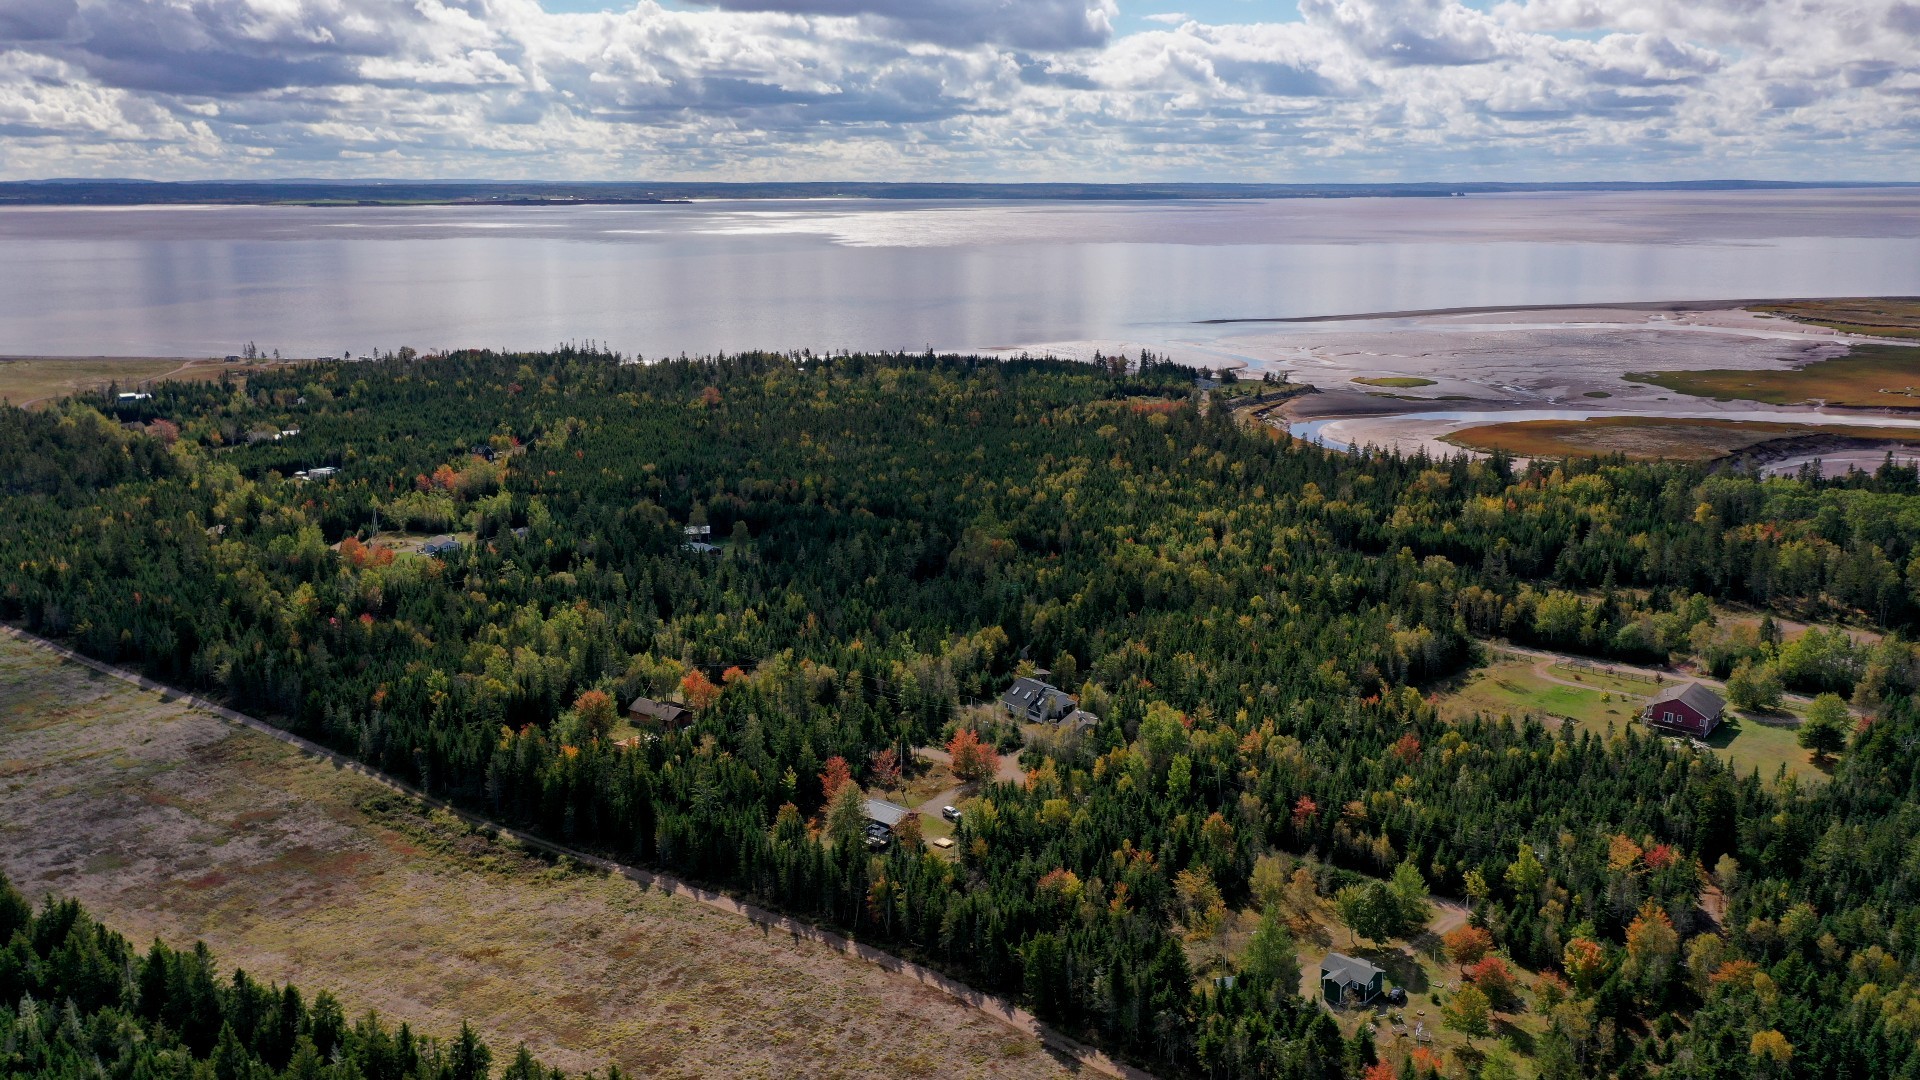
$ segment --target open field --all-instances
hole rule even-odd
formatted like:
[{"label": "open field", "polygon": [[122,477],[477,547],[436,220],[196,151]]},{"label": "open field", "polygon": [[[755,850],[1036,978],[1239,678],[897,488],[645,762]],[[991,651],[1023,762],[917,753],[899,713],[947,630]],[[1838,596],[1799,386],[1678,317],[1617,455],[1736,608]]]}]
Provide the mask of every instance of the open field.
[{"label": "open field", "polygon": [[[1596,734],[1622,730],[1635,723],[1644,698],[1659,691],[1655,686],[1625,677],[1571,668],[1565,664],[1502,653],[1494,663],[1471,672],[1439,696],[1441,716],[1454,721],[1477,713],[1518,718],[1527,715],[1573,724]],[[1789,703],[1788,711],[1776,717],[1754,718],[1729,709],[1726,719],[1705,742],[1742,774],[1757,769],[1764,779],[1771,779],[1782,765],[1802,780],[1825,776],[1797,741],[1798,706]]]},{"label": "open field", "polygon": [[468,1019],[498,1048],[524,1040],[551,1065],[665,1076],[1055,1076],[1065,1070],[1038,1042],[929,988],[799,938],[606,874],[549,864],[508,839],[494,838],[274,739],[71,663],[15,639],[0,636],[0,867],[31,896],[53,890],[76,898],[137,942],[158,936],[177,946],[203,938],[224,960],[260,977],[334,989],[351,1013],[369,1009],[439,1034]]},{"label": "open field", "polygon": [[1776,440],[1818,435],[1863,442],[1920,443],[1920,430],[1911,429],[1645,416],[1607,416],[1576,420],[1531,420],[1489,424],[1456,430],[1441,437],[1449,445],[1486,453],[1502,450],[1521,457],[1566,457],[1620,453],[1638,460],[1710,461]]},{"label": "open field", "polygon": [[82,392],[100,389],[117,382],[124,390],[157,380],[205,381],[216,380],[224,373],[240,378],[266,364],[230,364],[218,359],[190,359],[159,357],[0,357],[0,399],[22,407],[45,403]]},{"label": "open field", "polygon": [[1801,322],[1823,326],[1849,333],[1902,338],[1920,338],[1920,298],[1847,298],[1810,300],[1755,305],[1752,310],[1786,317]]},{"label": "open field", "polygon": [[1471,672],[1439,698],[1442,717],[1460,720],[1476,712],[1493,716],[1510,715],[1517,719],[1524,715],[1572,720],[1583,727],[1601,731],[1609,724],[1620,729],[1631,723],[1639,711],[1638,699],[1615,694],[1610,702],[1606,690],[1567,686],[1541,677],[1530,658],[1503,657],[1490,665]]},{"label": "open field", "polygon": [[1910,346],[1864,345],[1855,347],[1849,354],[1800,366],[1763,370],[1718,369],[1627,373],[1629,379],[1661,386],[1679,393],[1722,400],[1747,400],[1780,405],[1814,403],[1861,408],[1920,408],[1920,350]]}]

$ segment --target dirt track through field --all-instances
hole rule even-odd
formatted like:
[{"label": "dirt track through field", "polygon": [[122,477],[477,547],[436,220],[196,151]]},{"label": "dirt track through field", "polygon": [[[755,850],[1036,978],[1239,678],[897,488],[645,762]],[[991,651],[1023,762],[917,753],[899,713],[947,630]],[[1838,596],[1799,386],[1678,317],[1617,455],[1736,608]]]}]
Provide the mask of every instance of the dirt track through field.
[{"label": "dirt track through field", "polygon": [[[224,962],[260,977],[334,989],[351,1011],[370,1008],[438,1034],[469,1018],[500,1050],[523,1040],[552,1065],[668,1076],[1055,1076],[1075,1072],[1146,1076],[1044,1028],[1025,1011],[889,954],[673,878],[603,861],[503,829],[491,837],[480,821],[429,800],[429,815],[410,809],[419,794],[286,731],[0,626],[0,867],[29,895],[52,891],[76,897],[138,943],[158,936],[177,946],[204,938]],[[553,867],[527,849],[567,855],[579,868]]]}]

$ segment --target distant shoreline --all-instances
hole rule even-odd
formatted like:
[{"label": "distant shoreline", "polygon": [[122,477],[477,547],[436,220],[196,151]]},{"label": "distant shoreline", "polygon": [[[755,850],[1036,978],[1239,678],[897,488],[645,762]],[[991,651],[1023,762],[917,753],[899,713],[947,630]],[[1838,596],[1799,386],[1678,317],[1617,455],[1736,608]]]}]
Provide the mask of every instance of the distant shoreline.
[{"label": "distant shoreline", "polygon": [[1739,192],[1752,191],[1902,189],[1920,186],[1917,182],[1703,180],[1660,182],[1435,182],[1348,184],[1143,183],[763,182],[724,183],[688,181],[626,182],[395,180],[154,181],[131,179],[50,179],[0,182],[0,206],[318,205],[322,206],[656,204],[709,199],[859,198],[878,200],[914,200],[1095,202],[1344,198],[1435,198],[1528,193]]},{"label": "distant shoreline", "polygon": [[[1539,311],[1620,310],[1660,312],[1735,310],[1763,304],[1801,303],[1841,298],[1837,297],[1763,297],[1755,298],[1690,301],[1649,301],[1470,306],[1292,317],[1229,317],[1195,320],[1193,325],[1258,324],[1291,324],[1337,322]],[[1920,301],[1920,297],[1893,296],[1884,299],[1903,301]]]}]

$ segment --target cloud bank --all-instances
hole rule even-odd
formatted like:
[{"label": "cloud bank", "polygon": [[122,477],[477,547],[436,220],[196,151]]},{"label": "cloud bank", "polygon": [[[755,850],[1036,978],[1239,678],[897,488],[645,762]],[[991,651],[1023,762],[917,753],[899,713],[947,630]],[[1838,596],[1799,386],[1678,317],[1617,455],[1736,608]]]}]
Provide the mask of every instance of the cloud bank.
[{"label": "cloud bank", "polygon": [[1217,25],[1168,15],[1122,35],[1115,0],[718,0],[702,10],[670,10],[650,1],[603,14],[553,14],[530,0],[8,0],[0,6],[0,176],[489,176],[506,178],[1311,180],[1748,177],[1910,179],[1920,172],[1920,5],[1910,0],[1523,0],[1480,9],[1449,0],[1300,0],[1298,20]]}]

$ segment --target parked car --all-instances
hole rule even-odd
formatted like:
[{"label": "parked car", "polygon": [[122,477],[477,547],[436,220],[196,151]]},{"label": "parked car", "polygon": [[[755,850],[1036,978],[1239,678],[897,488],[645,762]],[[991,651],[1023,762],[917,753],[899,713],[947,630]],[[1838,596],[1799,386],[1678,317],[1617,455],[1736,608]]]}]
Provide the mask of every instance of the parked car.
[{"label": "parked car", "polygon": [[958,823],[961,819],[962,815],[960,810],[950,804],[942,807],[941,813],[943,818],[948,821]]}]

